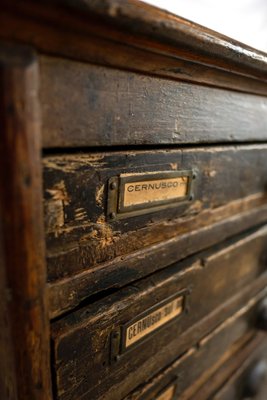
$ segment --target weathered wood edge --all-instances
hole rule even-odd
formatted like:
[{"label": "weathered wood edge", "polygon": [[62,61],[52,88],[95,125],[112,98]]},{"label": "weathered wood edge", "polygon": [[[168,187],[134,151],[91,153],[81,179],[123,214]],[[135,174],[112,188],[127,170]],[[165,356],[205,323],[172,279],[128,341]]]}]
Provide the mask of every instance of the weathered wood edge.
[{"label": "weathered wood edge", "polygon": [[[242,318],[248,311],[251,312],[253,307],[253,325],[249,330],[254,331],[254,323],[256,319],[255,306],[260,301],[266,296],[266,272],[261,277],[247,286],[240,292],[222,304],[198,323],[194,325],[165,346],[159,349],[159,353],[164,357],[164,353],[170,355],[170,349],[174,346],[180,348],[180,355],[185,352],[194,344],[196,345],[195,349],[201,348],[221,331],[225,329],[228,331],[228,327],[237,319]],[[124,393],[121,397],[125,396],[130,391],[134,389],[134,386],[128,387],[132,375],[126,377],[123,381],[118,381],[109,389],[104,394],[102,393],[103,399],[117,399],[118,393]],[[140,381],[144,382],[146,378],[160,372],[159,366],[153,358],[148,358],[138,371]],[[60,325],[64,324],[64,319],[52,325],[52,336],[56,343],[59,337],[63,338],[66,332],[65,330],[59,332]],[[83,399],[89,398],[92,393],[85,391],[81,397]],[[104,381],[100,381],[98,386],[104,385]],[[214,318],[219,318],[216,323],[214,326]],[[76,330],[77,326],[75,322],[73,328]],[[180,363],[180,356],[177,361]],[[53,332],[55,327],[55,336]],[[67,319],[71,319],[70,315]],[[66,396],[66,399],[71,397]]]},{"label": "weathered wood edge", "polygon": [[[77,60],[124,69],[177,80],[181,80],[257,94],[267,94],[267,58],[265,54],[186,20],[140,2],[134,1],[94,1],[90,2],[58,0],[53,2],[46,0],[39,2],[17,0],[12,3],[7,0],[3,0],[2,11],[0,15],[1,25],[0,37],[17,42],[30,44],[42,53],[65,57]],[[68,46],[62,45],[68,41]]]},{"label": "weathered wood edge", "polygon": [[[4,382],[10,373],[7,369],[8,363],[13,363],[13,380],[11,389],[4,383],[4,389],[7,393],[1,393],[1,399],[32,400],[47,400],[51,399],[49,340],[49,322],[47,310],[46,291],[46,270],[44,244],[42,197],[41,152],[41,139],[38,88],[39,84],[38,63],[32,49],[6,45],[2,43],[0,57],[0,122],[2,130],[0,145],[0,157],[1,161],[0,176],[1,190],[0,195],[1,233],[1,273],[5,279],[5,286],[0,293],[0,300],[5,310],[4,323],[9,329],[9,348],[8,361],[0,360],[5,363],[1,372]],[[4,340],[0,345],[5,348],[6,344]]]},{"label": "weathered wood edge", "polygon": [[[199,229],[188,234],[176,237],[162,243],[150,246],[145,250],[135,252],[124,258],[121,261],[115,260],[100,266],[93,270],[87,270],[74,276],[70,277],[48,284],[50,318],[54,318],[77,306],[86,298],[98,292],[113,288],[118,288],[133,281],[141,278],[155,271],[166,267],[192,254],[188,249],[188,242],[194,248],[194,252],[200,251],[258,224],[260,224],[266,221],[267,209],[266,205],[255,209],[251,209],[229,218],[224,221],[220,221],[204,229]],[[177,246],[184,249],[177,258]],[[161,255],[166,252],[168,254],[168,258]],[[140,263],[142,259],[142,268],[138,267]],[[114,279],[115,275],[121,279]],[[165,251],[161,252],[164,246]]]},{"label": "weathered wood edge", "polygon": [[[228,370],[228,377],[224,380],[223,385],[219,385],[215,386],[214,383],[220,379],[220,375],[224,375],[227,369],[229,362],[224,365],[216,372],[212,378],[212,382],[206,382],[201,389],[201,396],[197,397],[199,393],[195,393],[194,397],[192,397],[192,400],[202,400],[206,399],[208,395],[211,391],[213,385],[213,393],[211,393],[214,399],[217,399],[217,395],[219,395],[224,392],[225,389],[242,374],[249,371],[252,366],[260,359],[267,357],[266,333],[259,332],[251,343],[250,343],[235,356],[237,357],[233,357],[232,364],[233,367],[230,374],[230,367]],[[242,386],[246,384],[246,377],[244,377]]]},{"label": "weathered wood edge", "polygon": [[146,76],[135,73],[56,58],[40,56],[40,65],[41,87],[40,93],[43,115],[43,147],[48,148],[102,146],[175,145],[185,143],[201,143],[252,142],[266,141],[267,108],[267,97],[258,96],[203,86]]},{"label": "weathered wood edge", "polygon": [[133,0],[105,0],[101,1],[75,0],[56,0],[56,3],[70,7],[75,10],[80,10],[87,12],[95,13],[102,18],[104,18],[134,34],[143,35],[154,41],[166,46],[165,52],[175,51],[175,47],[194,50],[193,60],[198,55],[199,59],[212,56],[214,59],[211,63],[211,65],[222,68],[232,67],[237,67],[241,73],[251,73],[262,78],[267,78],[267,54],[221,34],[156,7],[146,4],[141,1]]},{"label": "weathered wood edge", "polygon": [[224,384],[232,375],[238,367],[244,363],[251,356],[260,351],[267,351],[266,337],[263,332],[249,332],[247,336],[236,343],[234,343],[230,349],[222,357],[218,364],[204,372],[192,386],[187,388],[183,394],[186,398],[190,398],[190,400],[202,400],[211,398],[220,386]]},{"label": "weathered wood edge", "polygon": [[[215,393],[218,389],[233,373],[238,367],[252,355],[266,349],[266,345],[265,334],[261,332],[255,334],[255,332],[250,332],[234,344],[223,355],[216,364],[211,366],[190,386],[182,393],[183,398],[193,400],[204,400],[209,399],[211,395]],[[151,399],[151,392],[163,385],[160,383],[166,381],[169,373],[171,377],[172,365],[167,368],[168,373],[164,369],[159,375],[155,376],[147,383],[137,388],[123,399],[124,400]],[[179,359],[174,362],[175,365]]]}]

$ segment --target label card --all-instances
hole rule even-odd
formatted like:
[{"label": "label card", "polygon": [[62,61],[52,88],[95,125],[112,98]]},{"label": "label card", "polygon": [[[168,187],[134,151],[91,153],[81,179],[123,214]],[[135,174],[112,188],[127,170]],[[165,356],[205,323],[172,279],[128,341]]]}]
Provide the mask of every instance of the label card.
[{"label": "label card", "polygon": [[181,314],[183,310],[183,303],[184,297],[180,296],[159,307],[145,316],[139,319],[127,327],[125,331],[125,348],[127,348],[133,344],[140,340],[160,327]]}]

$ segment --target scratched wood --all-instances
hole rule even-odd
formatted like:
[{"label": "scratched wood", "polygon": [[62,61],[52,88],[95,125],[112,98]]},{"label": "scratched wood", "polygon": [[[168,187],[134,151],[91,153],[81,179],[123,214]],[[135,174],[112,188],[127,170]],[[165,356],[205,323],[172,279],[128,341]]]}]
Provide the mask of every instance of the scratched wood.
[{"label": "scratched wood", "polygon": [[[83,391],[101,391],[96,382],[102,381],[102,389],[112,385],[113,380],[125,380],[128,374],[139,376],[140,371],[146,371],[143,365],[149,364],[149,372],[156,368],[161,368],[164,364],[184,350],[184,343],[180,342],[181,338],[200,321],[222,304],[227,308],[209,322],[209,331],[225,318],[225,313],[229,313],[226,300],[246,289],[251,282],[255,281],[258,291],[258,281],[262,288],[266,285],[264,275],[266,263],[265,251],[267,240],[267,232],[265,227],[248,235],[219,246],[215,249],[209,250],[134,284],[89,305],[52,325],[52,333],[55,343],[55,355],[58,365],[58,385],[66,387],[66,394],[62,398],[67,399],[75,395],[81,395]],[[119,352],[119,360],[110,366],[110,357],[114,357],[110,351],[110,340],[112,332],[131,322],[135,318],[139,319],[145,313],[149,314],[151,306],[156,306],[171,296],[178,296],[187,289],[185,308],[177,320],[173,318],[172,323],[163,325],[161,329],[147,335],[145,341],[139,340],[137,348],[133,345],[124,351]],[[67,389],[68,385],[66,378],[72,371],[73,377],[73,382],[82,382],[77,388],[75,383]],[[89,363],[92,367],[90,377],[83,378],[85,366]],[[202,329],[196,329],[196,335],[205,335]],[[157,353],[161,354],[157,360],[153,360],[153,356]],[[121,343],[125,340],[122,334]],[[141,379],[147,379],[143,374]],[[135,382],[136,386],[142,381]]]},{"label": "scratched wood", "polygon": [[[266,228],[262,226],[267,220],[266,183],[266,146],[266,124],[267,92],[266,55],[214,32],[134,0],[70,1],[2,0],[0,17],[0,38],[13,43],[29,44],[39,56],[37,60],[31,51],[17,48],[7,55],[1,46],[0,65],[0,119],[3,135],[0,145],[1,160],[0,227],[0,366],[0,398],[14,400],[81,399],[119,400],[160,373],[167,379],[180,375],[178,396],[197,385],[210,367],[215,368],[220,360],[255,334],[257,303],[266,293]],[[155,170],[198,169],[193,198],[176,207],[118,221],[106,220],[108,178],[123,172],[151,172]],[[181,284],[191,286],[188,306],[179,318],[148,339],[110,365],[109,348],[110,331],[164,298]],[[44,212],[42,208],[41,147],[43,147]],[[49,336],[48,307],[52,320],[52,337]],[[158,386],[151,399],[164,388]]]},{"label": "scratched wood", "polygon": [[140,75],[135,73],[109,69],[56,58],[42,57],[41,62],[41,99],[43,107],[43,147],[65,147],[139,145],[224,142],[265,141],[267,136],[266,131],[267,118],[266,113],[267,101],[265,97],[213,88]]},{"label": "scratched wood", "polygon": [[[44,196],[46,231],[48,278],[50,282],[84,271],[89,271],[107,262],[123,262],[122,257],[140,250],[145,251],[151,246],[178,237],[182,239],[185,234],[202,228],[206,228],[213,223],[226,220],[243,211],[266,205],[265,193],[266,187],[266,161],[267,145],[256,146],[252,146],[196,148],[196,149],[144,151],[130,151],[106,153],[48,155],[43,158],[44,176]],[[107,220],[106,215],[108,179],[121,173],[154,172],[193,169],[197,171],[197,177],[193,183],[194,200],[181,203],[177,203],[177,207],[167,208],[162,211],[115,221]],[[181,257],[200,249],[186,244],[186,254],[180,247]],[[169,262],[175,262],[179,257],[178,253],[173,259],[170,255]],[[264,212],[262,212],[261,221],[267,220]],[[257,218],[251,221],[251,225],[259,223]],[[236,208],[232,202],[241,201]],[[212,242],[207,241],[205,245],[207,248]],[[252,201],[249,196],[258,196]],[[227,212],[220,207],[229,207]],[[142,275],[147,271],[139,271]],[[224,238],[219,236],[217,241]],[[157,267],[152,263],[151,268]],[[160,262],[158,268],[163,266]]]},{"label": "scratched wood", "polygon": [[[260,278],[262,291],[256,294],[255,287],[257,280],[246,288],[250,293],[246,304],[244,296],[235,310],[229,306],[231,302],[227,302],[228,307],[219,313],[220,317],[214,318],[209,321],[209,330],[210,334],[205,337],[199,326],[191,323],[191,328],[198,332],[194,339],[190,337],[190,345],[195,344],[191,351],[183,342],[183,338],[191,333],[186,330],[181,318],[176,325],[171,325],[148,342],[119,358],[117,362],[110,365],[106,356],[102,357],[110,348],[107,332],[108,326],[113,327],[119,322],[118,316],[123,314],[131,301],[138,294],[140,286],[137,284],[131,288],[130,287],[126,303],[121,297],[117,307],[110,302],[111,296],[103,302],[97,302],[52,325],[53,344],[55,353],[55,369],[59,400],[78,399],[99,399],[120,400],[136,387],[150,378],[172,362],[187,349],[187,354],[177,361],[178,370],[184,374],[180,375],[178,388],[180,393],[208,367],[224,353],[229,346],[248,333],[256,329],[258,303],[266,294],[262,277]],[[146,294],[150,294],[146,304],[152,303],[152,299],[159,298],[151,294],[151,287],[147,289]],[[199,299],[203,298],[203,304],[209,304],[203,297],[206,291],[202,284],[202,297],[199,293],[197,301],[199,306]],[[193,317],[195,309],[190,307],[185,319]],[[108,304],[111,311],[106,315],[104,310]],[[132,310],[135,315],[139,310],[134,304]],[[157,280],[155,276],[152,282],[157,286]],[[216,345],[209,347],[214,338]],[[194,359],[192,368],[191,353]],[[128,308],[127,318],[131,315]],[[120,322],[126,321],[125,315]],[[88,374],[88,365],[90,365],[90,374]],[[239,297],[244,291],[240,290]],[[199,362],[201,354],[203,359]],[[236,312],[236,316],[231,316]]]},{"label": "scratched wood", "polygon": [[[236,204],[228,204],[227,207],[221,207],[211,215],[205,214],[202,216],[206,223],[209,219],[210,225],[204,229],[202,227],[182,235],[149,247],[144,249],[141,249],[122,258],[116,259],[99,267],[88,270],[67,278],[55,281],[48,284],[50,305],[49,309],[51,318],[56,317],[80,304],[85,299],[92,294],[106,290],[108,288],[113,289],[121,287],[125,284],[141,278],[157,270],[167,266],[184,258],[193,252],[199,251],[205,248],[243,231],[254,225],[260,224],[267,219],[267,209],[266,205],[257,207],[253,209],[250,202],[238,203]],[[229,210],[232,214],[234,209],[238,214],[229,218]],[[243,208],[247,210],[243,212],[239,210]]]}]

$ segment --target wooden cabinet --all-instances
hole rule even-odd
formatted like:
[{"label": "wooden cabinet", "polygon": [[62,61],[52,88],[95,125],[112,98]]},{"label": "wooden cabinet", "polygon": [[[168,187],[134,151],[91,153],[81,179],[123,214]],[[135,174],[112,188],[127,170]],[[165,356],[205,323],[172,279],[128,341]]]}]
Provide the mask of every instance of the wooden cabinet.
[{"label": "wooden cabinet", "polygon": [[[266,248],[266,234],[265,229],[220,246],[212,251],[206,251],[126,287],[67,316],[52,324],[52,334],[57,380],[62,399],[87,398],[122,398],[131,390],[146,381],[157,372],[163,369],[185,352],[193,345],[197,348],[222,326],[222,330],[234,319],[245,313],[246,333],[248,328],[257,329],[261,312],[260,306],[253,305],[265,294],[267,278],[264,265],[260,257]],[[184,375],[199,373],[211,365],[204,352],[202,366],[192,357],[190,367],[181,367]],[[223,339],[216,339],[216,345],[210,350],[213,356],[218,357],[223,350]],[[226,329],[227,340],[232,340],[230,330]],[[85,376],[89,364],[90,374]],[[242,336],[244,327],[242,318]],[[71,374],[72,380],[67,379]],[[247,312],[252,307],[253,311]]]},{"label": "wooden cabinet", "polygon": [[0,19],[0,116],[1,130],[0,153],[0,368],[0,398],[5,400],[107,400],[242,399],[254,390],[260,400],[264,389],[256,390],[265,375],[267,313],[266,309],[267,221],[267,55],[191,22],[133,0],[77,1],[2,0]]}]

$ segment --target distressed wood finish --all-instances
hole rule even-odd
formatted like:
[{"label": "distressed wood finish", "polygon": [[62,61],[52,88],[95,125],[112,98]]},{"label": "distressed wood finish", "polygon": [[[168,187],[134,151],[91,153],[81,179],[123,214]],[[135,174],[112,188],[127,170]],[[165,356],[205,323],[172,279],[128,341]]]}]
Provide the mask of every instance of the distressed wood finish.
[{"label": "distressed wood finish", "polygon": [[[91,307],[81,311],[54,325],[53,330],[53,338],[55,342],[55,353],[58,396],[59,400],[76,399],[102,399],[117,400],[122,398],[133,389],[175,360],[177,356],[187,349],[182,346],[183,337],[189,332],[177,330],[171,341],[168,332],[161,331],[160,337],[146,344],[145,350],[140,346],[135,350],[133,355],[127,354],[111,366],[105,363],[103,356],[103,341],[106,348],[108,342],[99,331],[97,340],[93,338],[98,326],[97,317],[92,305]],[[266,295],[266,288],[255,296],[255,283],[249,286],[250,292],[250,299],[245,306],[244,299],[239,305],[236,315],[231,317],[231,307],[227,307],[227,312],[218,319],[209,325],[210,334],[204,338],[203,332],[199,331],[195,343],[191,337],[190,343],[196,345],[177,361],[176,376],[186,371],[179,382],[178,389],[180,393],[188,386],[202,373],[204,368],[208,368],[212,363],[216,362],[231,345],[256,327],[258,302]],[[119,311],[111,307],[111,313],[105,323],[116,325],[113,315]],[[87,325],[89,312],[95,327]],[[98,315],[103,311],[100,303],[96,305]],[[212,331],[219,322],[223,323]],[[132,292],[136,292],[136,288],[132,287]],[[122,301],[119,308],[122,313]],[[90,365],[90,374],[88,374],[88,365]],[[92,347],[95,351],[92,358]],[[165,346],[161,345],[165,339]],[[202,361],[198,361],[202,355]],[[193,329],[198,329],[196,325]],[[105,301],[106,305],[109,299]]]},{"label": "distressed wood finish", "polygon": [[195,54],[188,57],[201,61],[201,56],[206,62],[209,57],[216,58],[216,60],[210,60],[210,64],[219,66],[227,69],[227,63],[235,71],[242,69],[245,75],[249,75],[249,71],[257,77],[257,72],[262,79],[266,78],[266,54],[262,52],[257,52],[253,49],[241,44],[201,26],[160,9],[156,8],[135,0],[126,1],[122,0],[105,0],[100,3],[98,1],[86,2],[79,0],[74,2],[71,0],[57,0],[58,4],[68,4],[72,10],[79,9],[85,12],[88,11],[93,12],[101,17],[127,29],[137,37],[141,34],[153,40],[159,40],[163,45],[167,44],[171,47],[174,46],[180,48],[189,53],[193,49]]},{"label": "distressed wood finish", "polygon": [[[81,2],[70,2],[62,1],[52,2],[42,1],[37,4],[33,1],[13,1],[3,0],[1,19],[1,36],[12,40],[30,43],[43,53],[57,55],[73,59],[130,70],[140,71],[144,73],[216,86],[254,93],[267,94],[266,81],[266,55],[224,36],[183,19],[137,1]],[[67,42],[68,46],[62,45]]]},{"label": "distressed wood finish", "polygon": [[[247,198],[251,195],[263,196],[263,205],[267,186],[266,169],[267,145],[260,146],[216,147],[174,150],[142,151],[62,155],[48,156],[43,159],[44,173],[45,216],[47,237],[48,277],[50,281],[73,274],[135,251],[196,229],[203,225],[201,217],[208,209],[213,210],[230,202]],[[165,210],[115,221],[108,220],[107,215],[108,180],[123,173],[149,173],[178,170],[196,171],[196,178],[193,183],[192,193],[194,197],[193,201],[177,202],[177,207],[166,207]],[[210,223],[206,220],[205,227]]]},{"label": "distressed wood finish", "polygon": [[233,346],[234,348],[227,352],[217,364],[203,372],[199,379],[196,380],[192,386],[187,388],[181,397],[181,400],[189,399],[192,400],[202,400],[211,399],[218,390],[227,380],[231,379],[231,377],[239,367],[241,365],[247,361],[253,354],[253,358],[260,354],[266,354],[267,350],[266,341],[266,332],[259,332],[251,337],[249,341],[241,344],[241,346]]},{"label": "distressed wood finish", "polygon": [[0,360],[2,368],[1,375],[1,399],[24,400],[49,400],[51,393],[49,347],[49,324],[47,310],[45,283],[46,279],[46,271],[44,249],[43,215],[42,204],[40,123],[38,93],[38,66],[33,52],[29,49],[1,44],[0,69],[0,116],[2,132],[0,146],[1,167],[0,171],[1,255],[1,307],[2,312],[1,317],[1,348],[6,358]]},{"label": "distressed wood finish", "polygon": [[[0,398],[11,400],[162,400],[166,396],[184,399],[207,399],[214,395],[231,396],[245,371],[237,366],[244,361],[245,366],[267,340],[259,331],[260,302],[267,296],[267,179],[266,175],[267,145],[267,55],[191,22],[134,0],[75,1],[71,0],[2,0],[0,18],[0,39],[13,44],[0,46],[0,123],[3,133],[0,144],[0,314]],[[178,202],[143,214],[117,215],[123,207],[120,192],[117,206],[109,193],[112,178],[118,183],[120,174],[138,174],[157,173],[183,170],[187,172],[179,182],[179,189],[168,191]],[[184,182],[194,177],[191,193],[185,190]],[[123,201],[130,206],[141,204],[126,196]],[[149,206],[153,197],[149,195],[142,199]],[[218,389],[228,380],[229,384],[219,393]],[[175,382],[175,394],[167,390]],[[164,202],[166,193],[157,198]],[[143,323],[148,314],[151,322]],[[121,340],[126,331],[128,339]]]},{"label": "distressed wood finish", "polygon": [[266,337],[265,333],[264,339],[264,343],[244,360],[242,364],[240,362],[239,366],[222,388],[215,393],[214,392],[213,400],[241,400],[245,398],[252,398],[255,400],[266,400],[267,381],[267,377],[265,372],[265,379],[259,379],[257,393],[249,395],[248,388],[248,384],[250,376],[254,369],[259,363],[263,363],[267,366],[267,358]]},{"label": "distressed wood finish", "polygon": [[266,130],[267,120],[266,112],[267,101],[265,97],[206,87],[145,76],[134,73],[98,67],[60,59],[43,57],[41,61],[41,98],[43,106],[43,138],[45,147],[66,147],[164,144],[260,141],[266,140],[267,136]]},{"label": "distressed wood finish", "polygon": [[[149,274],[180,260],[193,253],[204,249],[240,232],[265,221],[267,217],[267,209],[266,205],[262,205],[262,199],[254,196],[247,201],[235,202],[229,204],[225,207],[220,207],[213,212],[209,213],[203,213],[201,220],[204,223],[197,228],[191,225],[192,231],[137,251],[126,256],[117,258],[100,266],[54,282],[49,284],[50,312],[51,317],[55,317],[76,306],[84,299],[92,294],[106,290],[108,288],[118,288],[125,284],[141,278]],[[208,220],[209,226],[204,227]],[[193,216],[190,223],[194,220]],[[232,216],[235,212],[237,215]]]},{"label": "distressed wood finish", "polygon": [[[165,361],[185,350],[181,344],[179,336],[183,336],[190,327],[194,327],[199,321],[244,288],[247,284],[256,279],[260,282],[263,288],[266,284],[264,277],[258,278],[266,269],[265,251],[266,245],[266,228],[262,228],[254,233],[229,243],[214,250],[210,250],[163,271],[103,299],[63,319],[54,325],[53,332],[56,343],[56,357],[58,361],[60,374],[59,383],[65,382],[65,377],[74,369],[74,379],[79,382],[82,378],[84,365],[90,364],[92,371],[85,381],[85,387],[94,386],[98,380],[111,382],[115,379],[123,380],[128,374],[135,373],[140,370],[145,370],[143,364],[147,362],[156,368],[160,368],[162,362],[159,355],[158,364],[151,357],[158,352]],[[118,362],[110,367],[109,363],[111,355],[109,341],[113,331],[120,328],[162,301],[172,296],[178,296],[185,289],[191,293],[186,296],[186,311],[181,314],[178,320],[163,326],[158,333],[147,335],[145,342],[140,340],[137,348],[131,347],[120,354]],[[225,312],[221,312],[209,322],[210,331],[225,318]],[[204,334],[203,329],[196,329],[199,335]],[[61,364],[66,365],[62,371]],[[71,393],[75,394],[74,387]],[[170,342],[172,346],[168,349]]]},{"label": "distressed wood finish", "polygon": [[[215,362],[211,362],[201,370],[199,375],[193,379],[189,377],[190,381],[188,387],[184,390],[178,390],[179,400],[200,400],[215,399],[214,395],[217,393],[219,388],[230,378],[243,363],[251,362],[261,355],[265,355],[267,351],[266,344],[266,334],[260,332],[255,334],[250,332],[249,334],[242,337],[227,348],[219,359]],[[175,387],[175,390],[182,380],[182,385],[187,386],[183,384],[184,376],[182,366],[187,359],[190,364],[189,371],[194,370],[194,362],[203,364],[207,356],[205,349],[201,348],[196,351],[191,351],[193,356],[186,354],[156,376],[151,379],[148,383],[138,388],[130,394],[123,400],[151,400],[158,399],[158,394],[165,390],[161,388]],[[175,395],[169,399],[171,400],[178,399]],[[215,351],[217,353],[220,347],[220,342]],[[210,337],[212,341],[217,338]],[[210,346],[209,339],[208,346]]]},{"label": "distressed wood finish", "polygon": [[[45,213],[47,232],[47,248],[48,280],[64,288],[57,286],[54,291],[60,303],[66,304],[52,306],[55,312],[59,307],[65,309],[76,304],[87,296],[110,287],[119,286],[143,276],[239,232],[266,220],[266,172],[265,164],[267,149],[263,146],[218,147],[210,148],[138,152],[93,153],[86,155],[51,155],[44,158]],[[197,170],[197,176],[193,184],[194,200],[180,203],[175,207],[161,211],[117,221],[106,221],[107,186],[109,178],[125,172],[147,172],[181,170]],[[74,281],[65,280],[76,274]],[[140,260],[145,267],[140,268]]]}]

